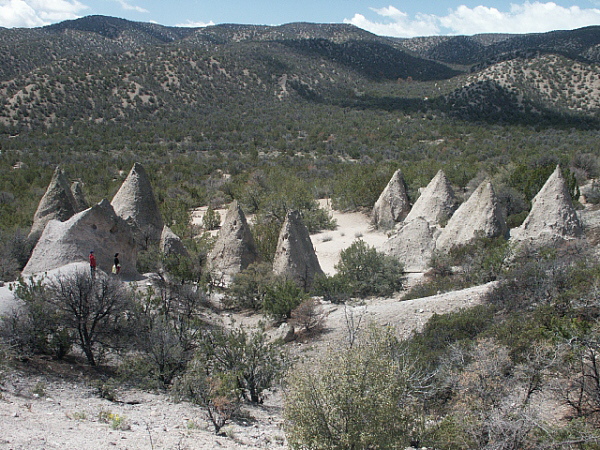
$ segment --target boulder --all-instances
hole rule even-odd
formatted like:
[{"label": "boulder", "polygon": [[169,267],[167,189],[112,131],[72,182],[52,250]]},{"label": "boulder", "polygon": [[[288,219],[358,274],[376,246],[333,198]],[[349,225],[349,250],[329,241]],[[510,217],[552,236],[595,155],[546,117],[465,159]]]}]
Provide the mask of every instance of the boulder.
[{"label": "boulder", "polygon": [[235,275],[245,269],[251,264],[258,260],[258,253],[255,242],[245,216],[237,201],[234,201],[230,206],[219,232],[216,243],[208,256],[208,267],[212,274],[227,284],[232,280]]},{"label": "boulder", "polygon": [[390,229],[394,227],[396,223],[401,222],[406,217],[410,210],[410,205],[406,190],[406,187],[401,170],[397,170],[392,177],[376,202],[373,208],[372,215],[372,222],[377,228]]},{"label": "boulder", "polygon": [[79,211],[67,180],[61,168],[57,166],[47,189],[38,206],[33,218],[33,222],[31,230],[28,236],[28,241],[35,246],[47,223],[51,220],[65,221]]},{"label": "boulder", "polygon": [[454,192],[444,172],[440,170],[423,191],[404,220],[404,222],[409,222],[419,217],[423,218],[431,224],[438,225],[448,220],[455,211],[458,205]]},{"label": "boulder", "polygon": [[164,224],[151,184],[145,170],[141,164],[135,163],[130,172],[118,191],[112,199],[111,203],[117,215],[126,221],[133,229],[136,240],[141,248],[146,248],[148,243],[154,242],[159,243]]},{"label": "boulder", "polygon": [[117,216],[111,204],[105,199],[96,205],[75,215],[65,222],[52,220],[48,223],[39,239],[22,274],[32,274],[46,272],[76,262],[89,262],[89,251],[94,251],[98,268],[110,274],[113,263],[114,253],[120,253],[121,275],[127,277],[136,277],[138,274],[136,269],[137,251],[131,229],[124,220]]},{"label": "boulder", "polygon": [[409,222],[405,222],[399,226],[398,231],[384,243],[383,251],[399,260],[404,266],[405,272],[414,272],[419,273],[427,270],[435,248],[435,238],[437,234],[437,229],[421,216],[418,216]]},{"label": "boulder", "polygon": [[558,165],[555,170],[532,201],[532,207],[527,217],[521,226],[511,231],[511,240],[518,241],[526,241],[540,245],[550,245],[562,241],[577,238],[582,235],[583,228],[575,209],[565,181]]},{"label": "boulder", "polygon": [[492,238],[505,235],[507,231],[506,223],[502,209],[489,180],[484,180],[468,199],[459,207],[442,230],[436,242],[436,251],[447,251],[453,247],[467,244],[474,239],[480,237]]},{"label": "boulder", "polygon": [[281,231],[279,237],[273,263],[273,269],[276,274],[285,276],[287,278],[294,281],[305,290],[309,290],[312,287],[315,277],[323,273],[315,252],[307,227],[304,224],[298,211],[290,211],[287,215]]},{"label": "boulder", "polygon": [[165,225],[161,234],[160,242],[159,247],[161,252],[166,256],[178,256],[189,257],[189,254],[182,241],[180,237],[175,234],[169,227]]},{"label": "boulder", "polygon": [[287,323],[283,323],[274,332],[271,337],[271,341],[275,342],[279,341],[287,343],[294,341],[296,337],[295,333],[295,329],[293,325]]}]

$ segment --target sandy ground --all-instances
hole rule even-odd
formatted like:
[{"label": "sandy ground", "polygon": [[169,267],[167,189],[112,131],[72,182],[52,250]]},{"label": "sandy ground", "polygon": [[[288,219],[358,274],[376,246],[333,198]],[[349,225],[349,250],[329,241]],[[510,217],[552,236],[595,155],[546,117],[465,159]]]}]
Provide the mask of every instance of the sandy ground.
[{"label": "sandy ground", "polygon": [[165,395],[132,390],[119,393],[118,402],[113,402],[97,397],[94,388],[79,380],[50,379],[45,375],[22,377],[15,373],[5,381],[0,404],[0,448],[18,449],[201,449],[284,448],[285,439],[282,427],[280,397],[276,395],[259,407],[248,408],[243,411],[245,417],[225,427],[226,436],[216,436],[209,426],[201,409],[186,403],[175,403]]},{"label": "sandy ground", "polygon": [[382,231],[376,230],[371,227],[369,216],[359,212],[343,213],[332,210],[327,200],[320,200],[321,207],[330,213],[336,221],[338,226],[336,230],[317,233],[311,236],[314,247],[322,269],[326,274],[331,275],[335,273],[335,265],[339,260],[341,250],[349,247],[352,243],[358,239],[362,239],[367,244],[380,250],[383,244],[387,239],[387,234]]},{"label": "sandy ground", "polygon": [[[244,418],[225,426],[226,436],[216,436],[200,408],[184,403],[174,403],[167,395],[133,390],[117,391],[119,402],[112,402],[98,397],[90,384],[88,374],[76,372],[83,370],[79,365],[59,375],[49,376],[43,366],[36,376],[13,372],[5,376],[0,393],[0,449],[102,449],[106,448],[129,449],[199,449],[286,448],[283,426],[281,393],[276,392],[269,396],[264,405],[244,408]],[[334,305],[326,302],[322,304],[326,317],[325,332],[310,341],[287,343],[292,353],[315,354],[325,346],[338,345],[347,337],[348,318],[360,319],[363,325],[371,321],[396,327],[400,337],[406,337],[416,330],[420,330],[432,314],[448,312],[477,304],[492,284],[421,299],[400,301],[400,295],[389,298],[370,299],[359,306]],[[339,252],[359,237],[378,249],[387,237],[384,233],[370,229],[368,217],[360,213],[346,213],[332,212],[338,224],[337,230],[315,234],[311,237],[323,270],[331,275],[339,258]],[[8,286],[0,287],[0,314],[15,304]],[[237,323],[255,323],[260,316],[236,316]],[[113,420],[102,420],[110,415],[122,418],[123,427],[112,428]],[[226,211],[219,211],[223,219]],[[195,220],[202,221],[199,213]],[[80,267],[75,264],[70,270]]]}]

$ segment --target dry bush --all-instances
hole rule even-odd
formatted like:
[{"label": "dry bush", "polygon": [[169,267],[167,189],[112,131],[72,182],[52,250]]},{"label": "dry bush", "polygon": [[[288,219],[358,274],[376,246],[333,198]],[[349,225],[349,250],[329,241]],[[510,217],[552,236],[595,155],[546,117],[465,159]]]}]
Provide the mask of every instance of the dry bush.
[{"label": "dry bush", "polygon": [[324,326],[325,316],[323,309],[318,300],[310,297],[293,310],[291,314],[292,324],[298,329],[305,333],[316,333],[322,331]]}]

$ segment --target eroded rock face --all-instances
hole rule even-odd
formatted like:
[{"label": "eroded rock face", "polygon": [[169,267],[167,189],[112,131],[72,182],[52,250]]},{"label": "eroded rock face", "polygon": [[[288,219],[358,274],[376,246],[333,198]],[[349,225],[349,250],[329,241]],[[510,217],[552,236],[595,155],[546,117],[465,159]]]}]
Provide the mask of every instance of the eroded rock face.
[{"label": "eroded rock face", "polygon": [[222,279],[226,284],[230,282],[236,274],[247,268],[251,264],[258,260],[258,253],[255,242],[245,216],[237,201],[234,201],[230,206],[218,235],[217,240],[212,250],[208,256],[208,267],[212,274],[219,279]]},{"label": "eroded rock face", "polygon": [[57,166],[47,189],[38,206],[33,218],[33,224],[28,237],[29,242],[33,245],[37,242],[47,223],[52,220],[65,221],[79,211],[68,182],[61,168]]},{"label": "eroded rock face", "polygon": [[75,202],[76,212],[80,212],[88,208],[89,206],[83,192],[83,185],[80,181],[76,181],[71,184],[70,189],[73,195]]},{"label": "eroded rock face", "polygon": [[180,237],[175,234],[169,227],[165,225],[162,232],[159,247],[162,253],[166,256],[176,256],[189,257],[189,254],[182,241]]},{"label": "eroded rock face", "polygon": [[407,223],[419,217],[423,218],[432,225],[437,225],[448,220],[456,210],[457,206],[457,201],[453,190],[444,172],[440,170],[423,191],[404,220]]},{"label": "eroded rock face", "polygon": [[384,229],[390,229],[394,227],[396,223],[400,222],[405,219],[410,210],[410,205],[403,176],[401,171],[397,170],[393,175],[388,184],[379,197],[373,208],[372,215],[372,222],[376,227]]},{"label": "eroded rock face", "polygon": [[533,200],[531,211],[521,226],[511,231],[511,240],[520,241],[527,241],[532,244],[549,245],[561,241],[582,237],[583,228],[575,210],[566,183],[559,167],[555,170]]},{"label": "eroded rock face", "polygon": [[276,274],[284,276],[293,281],[306,290],[311,288],[317,275],[323,274],[318,260],[307,228],[304,224],[298,211],[289,211],[279,236],[278,242],[273,264],[273,269]]},{"label": "eroded rock face", "polygon": [[108,200],[104,200],[88,209],[76,214],[65,222],[54,220],[48,222],[34,249],[29,261],[24,269],[22,274],[29,274],[42,273],[75,262],[88,262],[89,252],[94,250],[98,268],[110,274],[113,263],[114,254],[119,252],[121,267],[121,275],[127,277],[134,277],[138,275],[136,268],[137,251],[133,235],[127,223],[117,215]]},{"label": "eroded rock face", "polygon": [[399,226],[398,231],[384,243],[383,251],[399,260],[404,266],[405,272],[423,272],[427,270],[435,248],[435,238],[438,232],[435,226],[431,226],[429,222],[419,215],[409,222],[405,222]]},{"label": "eroded rock face", "polygon": [[117,215],[126,221],[133,228],[136,240],[141,247],[145,247],[148,243],[155,242],[159,242],[163,229],[164,223],[151,185],[145,170],[141,164],[135,163],[128,176],[112,200],[111,203]]},{"label": "eroded rock face", "polygon": [[489,180],[484,180],[467,201],[460,206],[442,230],[436,242],[436,250],[445,252],[455,246],[465,245],[474,239],[480,237],[490,238],[505,235],[507,231],[506,223],[502,209]]}]

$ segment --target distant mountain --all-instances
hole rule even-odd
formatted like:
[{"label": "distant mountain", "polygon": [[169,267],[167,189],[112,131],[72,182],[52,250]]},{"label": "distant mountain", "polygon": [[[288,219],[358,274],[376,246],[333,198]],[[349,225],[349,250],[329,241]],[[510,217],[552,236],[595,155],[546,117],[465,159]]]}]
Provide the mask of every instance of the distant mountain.
[{"label": "distant mountain", "polygon": [[600,44],[600,26],[592,26],[574,30],[520,35],[500,34],[486,34],[470,36],[436,37],[428,37],[398,40],[399,45],[421,57],[451,64],[470,65],[478,65],[482,66],[528,54],[543,53],[559,54],[572,59],[582,60],[588,62],[600,62],[598,48]]},{"label": "distant mountain", "polygon": [[121,40],[130,39],[137,45],[145,45],[155,43],[164,43],[171,42],[182,39],[193,33],[193,29],[189,28],[175,27],[168,27],[152,23],[134,22],[118,18],[96,15],[74,20],[70,20],[44,27],[45,30],[51,33],[64,33],[70,31],[77,31],[95,33],[107,38],[115,40]]},{"label": "distant mountain", "polygon": [[499,116],[504,112],[518,111],[530,115],[538,115],[548,110],[561,115],[577,114],[585,116],[596,116],[600,110],[600,68],[597,64],[575,61],[558,54],[539,54],[530,58],[517,58],[493,64],[467,77],[462,87],[453,92],[447,99],[454,111],[461,110],[469,115],[486,113]]},{"label": "distant mountain", "polygon": [[339,105],[343,107],[423,110],[438,109],[443,113],[473,120],[517,120],[521,117],[577,115],[596,118],[600,105],[600,94],[597,84],[600,53],[600,27],[526,35],[490,34],[468,36],[397,39],[377,36],[348,24],[322,24],[296,23],[273,27],[229,24],[200,28],[169,27],[102,16],[91,16],[36,29],[0,29],[0,124],[8,127],[67,126],[74,122],[98,123],[154,120],[158,117],[184,121],[199,110],[219,110],[226,114],[243,105],[265,105],[277,109],[299,102]]}]

